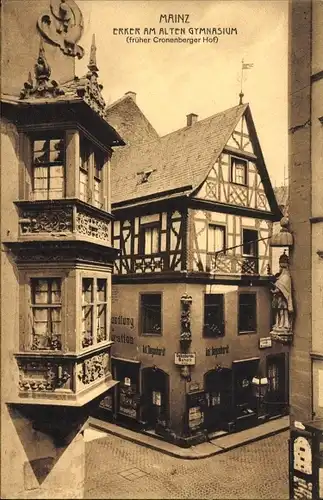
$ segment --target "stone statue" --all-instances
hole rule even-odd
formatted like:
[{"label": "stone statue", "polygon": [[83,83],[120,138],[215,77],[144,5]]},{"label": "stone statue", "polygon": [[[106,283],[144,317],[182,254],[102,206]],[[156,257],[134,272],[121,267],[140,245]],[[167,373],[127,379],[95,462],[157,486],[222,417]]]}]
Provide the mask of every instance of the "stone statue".
[{"label": "stone statue", "polygon": [[273,311],[275,315],[275,323],[271,332],[272,337],[276,340],[279,340],[285,343],[289,343],[292,338],[292,323],[294,312],[292,293],[292,284],[289,269],[289,264],[288,257],[284,251],[279,260],[280,270],[276,278],[273,289],[271,290],[273,294],[272,305]]}]

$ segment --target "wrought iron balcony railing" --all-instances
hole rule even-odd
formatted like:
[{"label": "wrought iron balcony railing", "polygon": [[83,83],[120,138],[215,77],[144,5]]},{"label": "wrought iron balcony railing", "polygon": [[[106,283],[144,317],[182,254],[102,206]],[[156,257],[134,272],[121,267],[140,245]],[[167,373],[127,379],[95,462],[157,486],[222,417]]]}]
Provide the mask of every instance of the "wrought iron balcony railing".
[{"label": "wrought iron balcony railing", "polygon": [[259,273],[259,258],[254,256],[247,256],[239,254],[234,254],[216,253],[214,254],[210,254],[206,257],[208,257],[207,267],[210,272],[217,274],[256,275]]}]

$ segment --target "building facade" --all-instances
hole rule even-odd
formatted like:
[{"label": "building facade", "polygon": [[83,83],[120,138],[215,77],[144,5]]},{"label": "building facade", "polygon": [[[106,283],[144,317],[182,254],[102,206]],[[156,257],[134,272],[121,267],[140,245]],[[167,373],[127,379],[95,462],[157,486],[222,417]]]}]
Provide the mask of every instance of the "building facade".
[{"label": "building facade", "polygon": [[[101,403],[102,415],[113,414],[117,421],[133,422],[164,435],[183,445],[205,437],[207,433],[221,430],[232,431],[255,425],[264,419],[283,414],[288,409],[288,346],[272,342],[270,335],[272,325],[270,279],[271,249],[269,243],[273,222],[281,217],[269,179],[249,106],[243,103],[199,122],[195,114],[187,115],[187,127],[160,138],[137,106],[135,93],[128,93],[121,99],[108,107],[107,118],[125,139],[127,146],[115,154],[112,161],[112,210],[115,217],[113,228],[113,245],[121,251],[115,263],[112,293],[112,357],[113,375],[120,383]],[[255,380],[269,380],[266,400],[255,397]]]},{"label": "building facade", "polygon": [[115,253],[112,247],[111,230],[110,162],[113,147],[125,143],[105,118],[105,105],[98,79],[95,40],[91,47],[87,74],[81,78],[74,76],[75,57],[83,57],[84,49],[78,44],[83,28],[82,14],[75,2],[28,2],[22,6],[10,0],[3,4],[2,94],[1,181],[2,246],[1,357],[2,401],[1,422],[2,433],[1,446],[1,497],[6,498],[83,497],[85,455],[82,428],[88,417],[91,405],[116,383],[111,374],[110,357],[111,275]]},{"label": "building facade", "polygon": [[323,340],[322,336],[323,316],[322,302],[323,298],[323,263],[322,259],[323,237],[323,201],[322,192],[323,180],[322,167],[323,77],[323,55],[321,50],[323,33],[323,6],[321,2],[308,2],[292,1],[290,13],[290,66],[289,99],[290,108],[289,131],[290,160],[289,164],[290,186],[290,220],[295,242],[291,257],[291,270],[293,279],[297,309],[294,327],[294,341],[291,353],[291,415],[293,419],[302,421],[314,418],[323,418]]}]

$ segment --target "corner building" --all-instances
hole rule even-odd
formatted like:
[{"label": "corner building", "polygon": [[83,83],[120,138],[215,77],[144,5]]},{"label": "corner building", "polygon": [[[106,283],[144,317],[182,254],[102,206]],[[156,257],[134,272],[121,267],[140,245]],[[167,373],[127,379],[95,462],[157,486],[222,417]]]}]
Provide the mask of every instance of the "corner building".
[{"label": "corner building", "polygon": [[[279,220],[281,216],[267,172],[249,105],[241,104],[200,121],[195,113],[188,115],[186,127],[160,138],[137,105],[135,93],[130,92],[107,108],[107,119],[124,138],[127,145],[114,153],[112,160],[112,183],[113,245],[121,252],[115,263],[112,291],[112,374],[119,384],[101,403],[101,416],[114,416],[117,422],[137,425],[154,431],[183,446],[205,439],[207,433],[218,431],[232,431],[256,425],[265,419],[284,414],[288,408],[288,346],[272,342],[270,335],[272,323],[270,281],[271,249],[269,243],[273,221]],[[253,377],[269,378],[266,399],[261,401],[254,396]]]}]

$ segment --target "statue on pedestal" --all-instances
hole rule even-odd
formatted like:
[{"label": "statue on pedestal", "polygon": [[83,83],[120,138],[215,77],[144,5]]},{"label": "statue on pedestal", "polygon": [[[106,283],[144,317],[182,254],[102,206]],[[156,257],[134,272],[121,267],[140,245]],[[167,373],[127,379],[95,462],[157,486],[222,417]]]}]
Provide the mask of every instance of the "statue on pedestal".
[{"label": "statue on pedestal", "polygon": [[275,323],[272,329],[271,333],[272,339],[285,343],[290,343],[293,335],[292,328],[292,324],[294,313],[294,309],[292,295],[292,284],[289,269],[289,260],[284,250],[284,252],[279,259],[280,271],[276,277],[276,281],[272,290],[273,295],[272,306],[275,317]]}]

